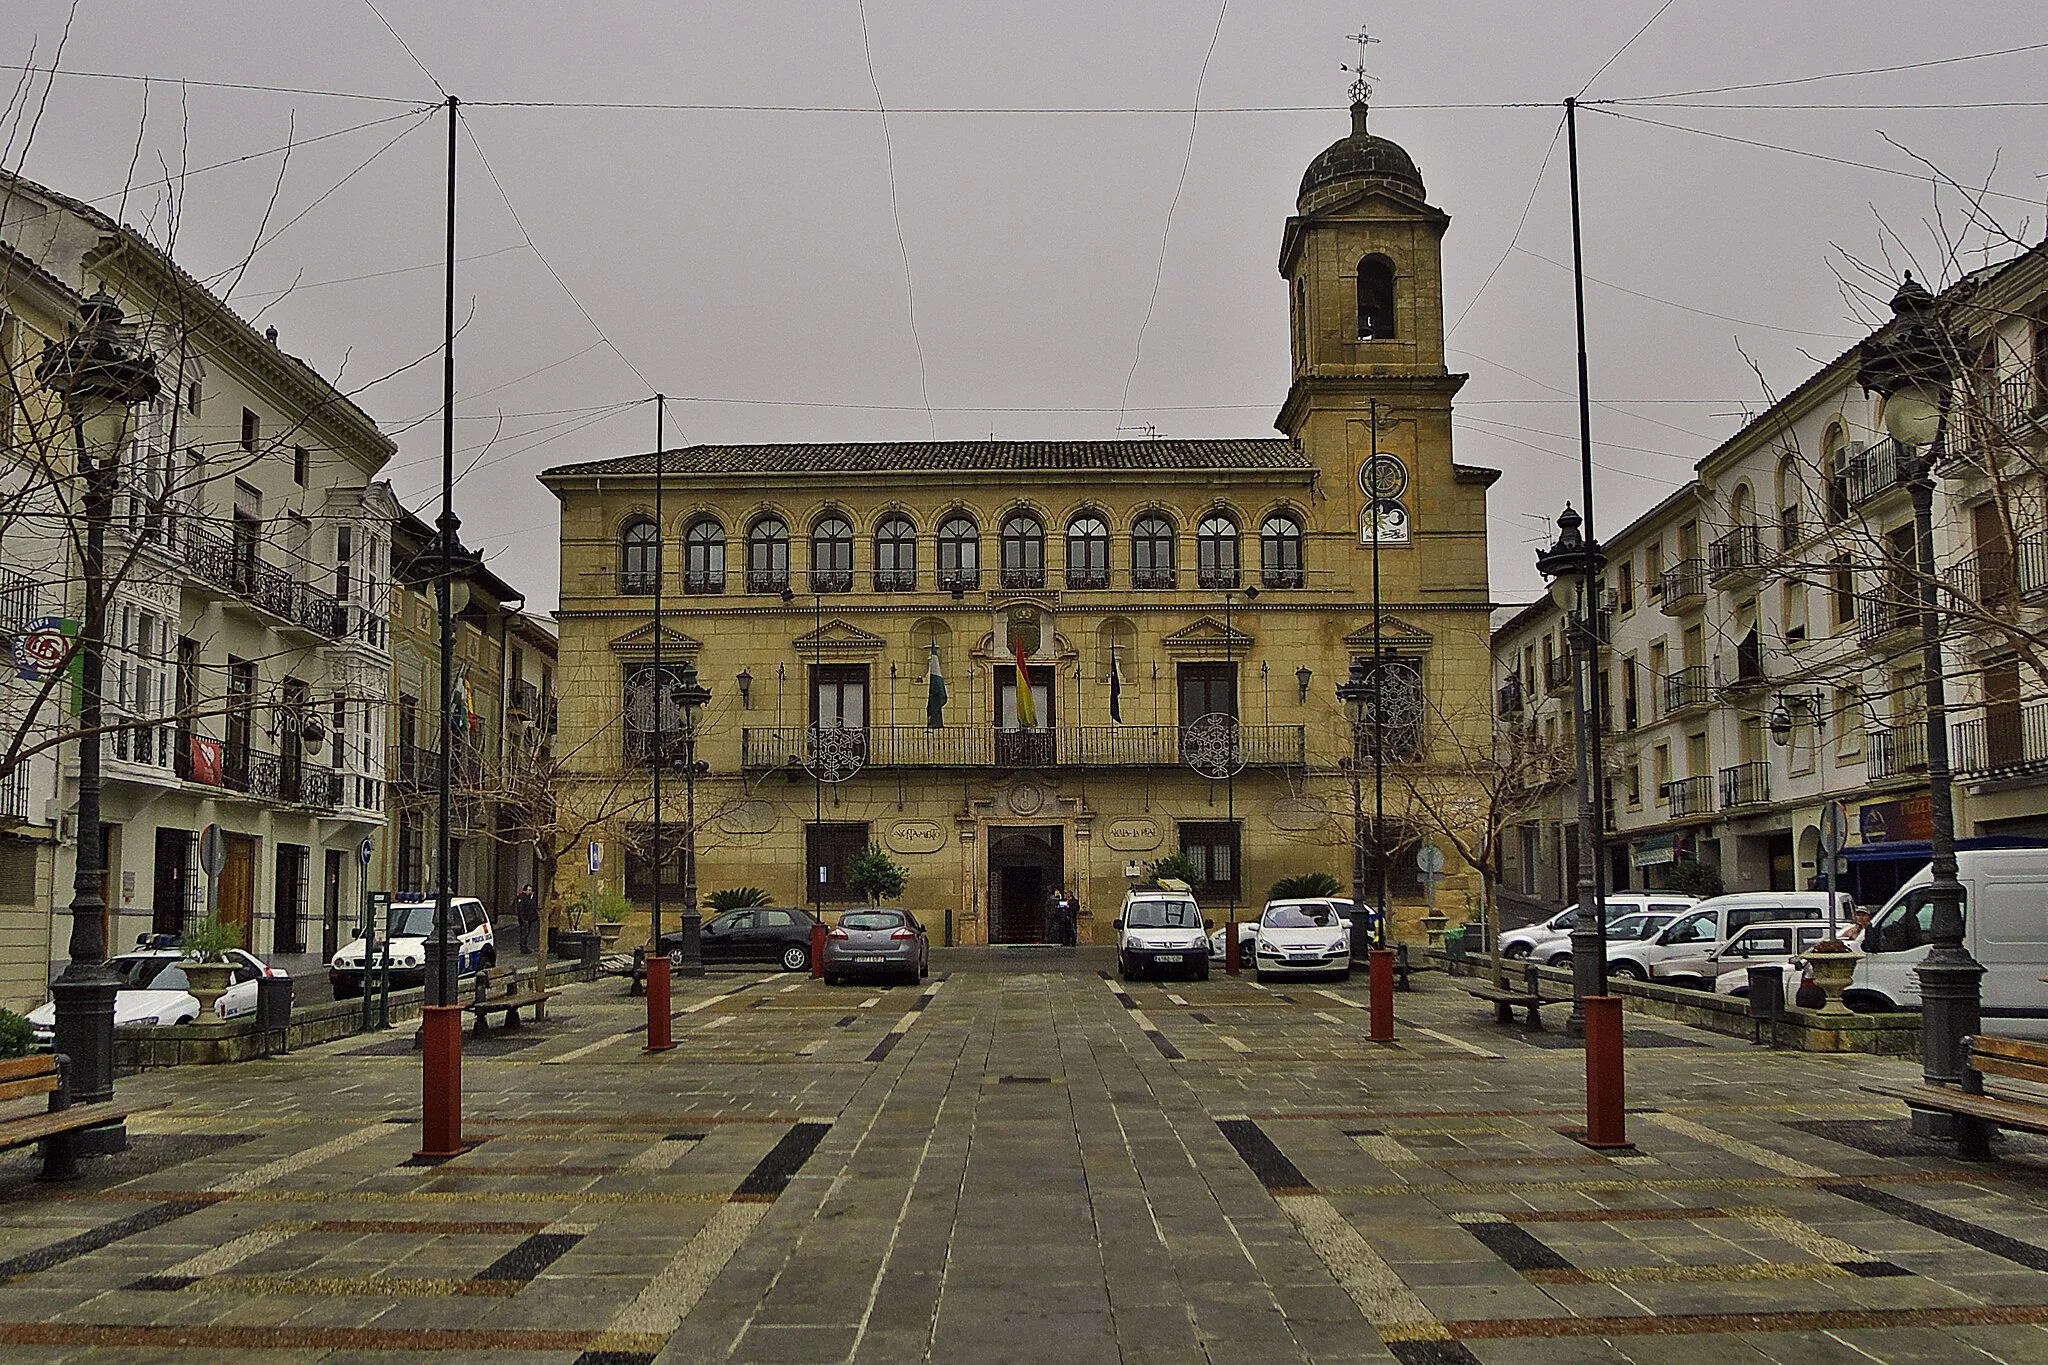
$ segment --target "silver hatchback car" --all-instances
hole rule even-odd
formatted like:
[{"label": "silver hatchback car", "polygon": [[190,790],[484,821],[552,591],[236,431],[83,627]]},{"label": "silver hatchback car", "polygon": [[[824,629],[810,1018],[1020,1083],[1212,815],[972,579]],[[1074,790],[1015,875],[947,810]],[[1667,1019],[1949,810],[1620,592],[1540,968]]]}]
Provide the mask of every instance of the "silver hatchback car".
[{"label": "silver hatchback car", "polygon": [[846,911],[826,935],[822,965],[823,975],[829,986],[859,978],[882,978],[914,985],[929,973],[929,948],[927,932],[910,911],[890,906]]}]

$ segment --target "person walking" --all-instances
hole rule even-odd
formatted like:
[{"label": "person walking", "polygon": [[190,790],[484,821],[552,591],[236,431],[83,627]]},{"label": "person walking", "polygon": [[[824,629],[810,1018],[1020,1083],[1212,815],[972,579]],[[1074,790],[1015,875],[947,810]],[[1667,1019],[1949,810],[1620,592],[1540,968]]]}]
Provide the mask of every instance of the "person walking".
[{"label": "person walking", "polygon": [[519,933],[519,952],[523,955],[536,951],[538,945],[539,907],[533,884],[528,883],[520,891],[515,898],[512,906]]}]

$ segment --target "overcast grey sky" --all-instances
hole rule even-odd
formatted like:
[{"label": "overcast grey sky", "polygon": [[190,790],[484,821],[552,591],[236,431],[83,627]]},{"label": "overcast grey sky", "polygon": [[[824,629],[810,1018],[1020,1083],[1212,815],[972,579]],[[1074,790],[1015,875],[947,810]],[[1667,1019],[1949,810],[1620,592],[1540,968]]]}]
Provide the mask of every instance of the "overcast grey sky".
[{"label": "overcast grey sky", "polygon": [[[1560,106],[1654,16],[1585,98],[1641,97],[1958,57],[2048,42],[2040,0],[1595,0],[1383,5],[1308,0],[1042,0],[1029,6],[874,0],[858,0],[538,3],[378,0],[418,65],[365,0],[180,4],[80,0],[61,65],[152,80],[57,79],[22,170],[114,210],[142,133],[136,184],[406,112],[404,103],[178,84],[234,81],[432,102],[441,96],[421,65],[467,104],[462,169],[458,447],[478,463],[457,488],[466,535],[540,608],[556,596],[555,503],[531,477],[547,465],[650,448],[650,385],[670,393],[670,442],[985,437],[1105,437],[1147,423],[1172,436],[1265,435],[1286,391],[1288,300],[1274,263],[1305,163],[1345,131],[1346,33],[1373,30],[1374,131],[1403,143],[1452,221],[1444,264],[1453,367],[1472,373],[1459,402],[1458,459],[1505,469],[1492,501],[1495,597],[1517,601],[1539,590],[1530,557],[1577,476],[1568,223]],[[1935,245],[1936,197],[1922,169],[1881,134],[2001,197],[1986,202],[2006,229],[2042,237],[2044,58],[2041,49],[1911,70],[1583,111],[1580,126],[1601,525],[1612,530],[1685,479],[1695,459],[1855,337],[1876,288],[1861,269],[1909,263],[1938,280],[1956,269]],[[406,116],[295,150],[262,248],[233,298],[285,345],[351,389],[434,349],[440,330],[444,120]],[[280,165],[269,155],[184,180],[177,255],[202,276],[235,263],[255,237]],[[402,444],[390,474],[404,497],[429,514],[440,444],[438,363],[370,387],[359,400]],[[8,0],[0,62],[47,64],[57,52],[72,0]],[[746,109],[491,107],[486,101],[628,102]],[[163,189],[130,192],[125,217],[162,228]],[[1851,166],[1727,140],[1746,139],[1897,172]],[[1966,219],[1959,195],[1941,194],[1950,232]],[[2000,103],[1998,108],[1814,107]]]}]

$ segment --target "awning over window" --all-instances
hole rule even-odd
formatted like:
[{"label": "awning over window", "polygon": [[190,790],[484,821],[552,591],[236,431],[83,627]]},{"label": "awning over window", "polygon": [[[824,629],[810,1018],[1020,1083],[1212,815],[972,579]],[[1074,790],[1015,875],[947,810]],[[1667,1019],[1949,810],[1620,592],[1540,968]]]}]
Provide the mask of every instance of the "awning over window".
[{"label": "awning over window", "polygon": [[1676,834],[1667,833],[1648,837],[1635,845],[1632,860],[1634,867],[1641,868],[1672,864],[1678,860]]}]

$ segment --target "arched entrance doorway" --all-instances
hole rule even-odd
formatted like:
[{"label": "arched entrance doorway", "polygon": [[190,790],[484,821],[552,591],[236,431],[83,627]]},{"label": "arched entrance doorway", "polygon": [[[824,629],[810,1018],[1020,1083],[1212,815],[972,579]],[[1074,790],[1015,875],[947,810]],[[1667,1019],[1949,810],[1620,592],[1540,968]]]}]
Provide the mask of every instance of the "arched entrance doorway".
[{"label": "arched entrance doorway", "polygon": [[993,944],[1039,943],[1049,941],[1047,914],[1049,895],[1064,882],[1063,838],[1059,827],[997,827],[989,830],[987,874],[991,912],[989,941]]}]

